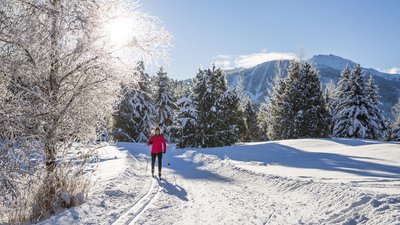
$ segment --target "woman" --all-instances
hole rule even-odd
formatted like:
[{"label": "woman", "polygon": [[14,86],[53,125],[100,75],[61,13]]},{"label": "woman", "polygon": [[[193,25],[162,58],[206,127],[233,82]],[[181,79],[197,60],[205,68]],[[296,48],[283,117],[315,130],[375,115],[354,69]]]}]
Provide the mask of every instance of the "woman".
[{"label": "woman", "polygon": [[155,130],[155,135],[151,136],[147,144],[148,146],[152,145],[151,156],[152,161],[152,165],[151,170],[153,178],[154,176],[154,172],[155,162],[156,156],[158,159],[159,179],[161,179],[162,158],[162,156],[163,152],[165,155],[166,151],[166,142],[162,134],[160,134],[160,129],[158,126]]}]

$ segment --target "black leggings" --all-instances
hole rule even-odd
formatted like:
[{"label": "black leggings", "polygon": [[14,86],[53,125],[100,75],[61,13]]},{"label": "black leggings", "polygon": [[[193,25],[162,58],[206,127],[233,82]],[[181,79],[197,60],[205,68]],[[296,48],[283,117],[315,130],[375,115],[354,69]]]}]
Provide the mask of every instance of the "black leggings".
[{"label": "black leggings", "polygon": [[154,170],[156,157],[158,157],[158,166],[159,174],[161,174],[162,162],[162,153],[151,153],[152,165],[152,173],[154,173]]}]

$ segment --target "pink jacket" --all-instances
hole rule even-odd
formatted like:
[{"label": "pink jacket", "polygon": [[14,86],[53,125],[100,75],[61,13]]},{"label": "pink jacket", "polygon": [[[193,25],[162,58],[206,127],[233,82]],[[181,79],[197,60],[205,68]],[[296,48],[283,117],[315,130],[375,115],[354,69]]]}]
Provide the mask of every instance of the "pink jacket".
[{"label": "pink jacket", "polygon": [[148,146],[151,145],[152,145],[152,148],[151,153],[166,153],[166,142],[163,136],[163,135],[155,135],[151,137],[150,138],[147,144]]}]

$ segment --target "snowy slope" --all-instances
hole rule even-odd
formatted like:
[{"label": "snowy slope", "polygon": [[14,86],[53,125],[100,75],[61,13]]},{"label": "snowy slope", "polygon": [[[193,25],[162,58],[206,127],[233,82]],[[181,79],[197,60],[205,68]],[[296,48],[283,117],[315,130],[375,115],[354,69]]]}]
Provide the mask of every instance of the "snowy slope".
[{"label": "snowy slope", "polygon": [[355,64],[355,63],[350,60],[337,56],[330,54],[328,55],[316,55],[311,58],[310,59],[310,60],[315,66],[320,68],[325,67],[329,67],[337,70],[342,71],[345,66],[347,65],[351,67],[352,68],[354,68]]},{"label": "snowy slope", "polygon": [[385,143],[362,140],[336,139],[301,139],[258,143],[245,143],[230,147],[207,149],[174,149],[170,145],[164,160],[164,180],[158,181],[144,177],[148,148],[142,144],[122,143],[103,149],[96,176],[99,181],[95,183],[93,198],[81,206],[64,212],[48,220],[44,224],[222,224],[400,224],[400,145],[395,143]]},{"label": "snowy slope", "polygon": [[[356,63],[350,60],[342,58],[342,57],[330,54],[328,55],[316,55],[309,59],[317,68],[329,67],[334,69],[337,70],[342,71],[345,66],[347,65],[351,67],[353,69]],[[377,76],[390,80],[400,81],[400,74],[391,74],[380,72],[374,69],[370,68],[363,68],[363,70],[366,74],[370,74],[374,76]]]}]

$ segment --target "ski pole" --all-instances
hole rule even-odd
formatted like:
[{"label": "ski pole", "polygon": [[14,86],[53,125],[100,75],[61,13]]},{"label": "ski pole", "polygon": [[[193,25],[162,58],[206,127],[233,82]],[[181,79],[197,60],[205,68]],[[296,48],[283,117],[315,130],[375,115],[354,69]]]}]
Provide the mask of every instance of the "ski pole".
[{"label": "ski pole", "polygon": [[148,160],[147,156],[145,157],[147,162],[146,164],[145,177],[147,175],[148,165]]}]

